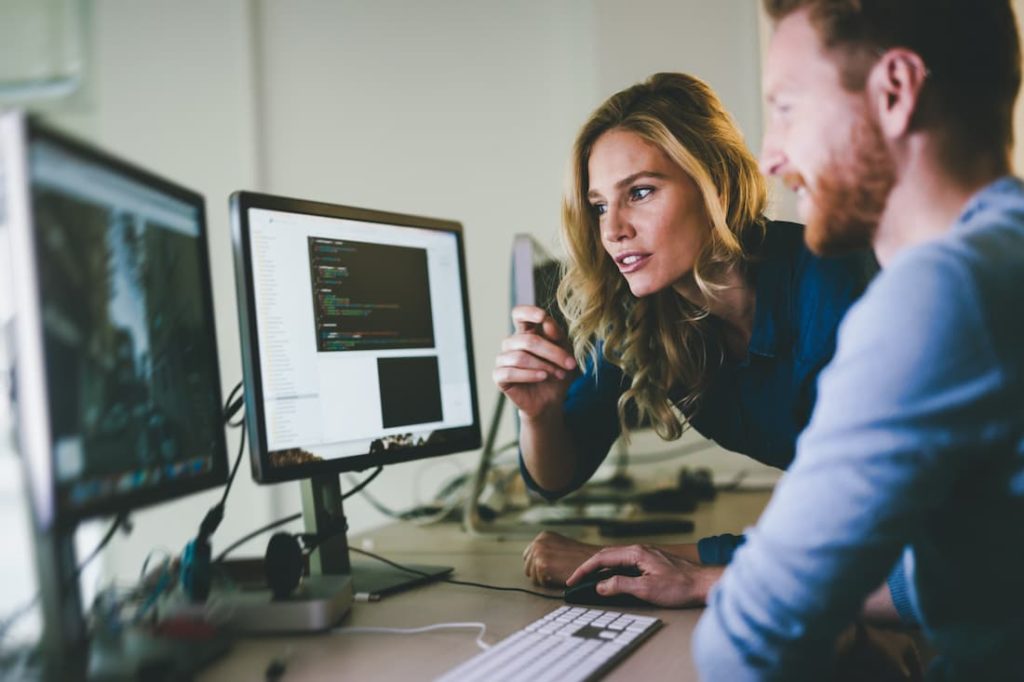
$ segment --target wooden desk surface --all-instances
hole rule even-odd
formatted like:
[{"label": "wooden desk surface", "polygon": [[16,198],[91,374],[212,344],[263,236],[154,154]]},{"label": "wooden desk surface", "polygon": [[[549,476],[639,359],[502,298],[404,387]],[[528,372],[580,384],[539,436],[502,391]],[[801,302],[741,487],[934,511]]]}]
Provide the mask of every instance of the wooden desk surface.
[{"label": "wooden desk surface", "polygon": [[[340,625],[342,631],[315,635],[240,639],[228,655],[203,672],[200,680],[263,680],[267,664],[275,657],[287,656],[288,664],[282,682],[334,680],[431,680],[480,651],[475,642],[478,631],[470,629],[450,630],[410,635],[384,634],[343,634],[344,626],[408,628],[444,622],[485,622],[485,642],[494,643],[559,606],[562,602],[520,593],[495,591],[436,582],[394,595],[374,603],[356,603]],[[372,542],[371,550],[393,560],[455,565],[457,579],[534,589],[523,573],[521,554],[529,538],[471,537],[452,524],[422,527],[409,524],[395,524],[353,537],[350,541],[356,548]],[[688,645],[701,609],[632,608],[622,610],[648,613],[661,619],[665,626],[610,673],[607,680],[696,680]],[[693,515],[695,533],[646,539],[650,542],[692,542],[703,536],[725,532],[740,532],[755,521],[769,498],[769,492],[722,492],[714,503],[704,503]],[[596,535],[582,539],[598,543]],[[561,590],[542,590],[557,595]]]}]

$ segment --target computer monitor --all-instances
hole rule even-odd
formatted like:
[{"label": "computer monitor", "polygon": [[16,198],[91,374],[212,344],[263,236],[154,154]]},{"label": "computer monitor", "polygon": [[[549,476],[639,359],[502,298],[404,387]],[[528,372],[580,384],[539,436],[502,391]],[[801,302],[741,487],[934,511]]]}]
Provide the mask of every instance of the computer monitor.
[{"label": "computer monitor", "polygon": [[524,305],[533,305],[543,308],[558,322],[562,329],[566,329],[565,319],[557,303],[557,290],[562,277],[563,266],[561,262],[550,254],[532,235],[522,233],[516,235],[513,240],[510,274],[511,278],[511,306]]},{"label": "computer monitor", "polygon": [[[254,479],[263,484],[304,478],[304,513],[307,530],[331,539],[321,543],[312,568],[327,573],[350,572],[338,473],[476,449],[481,444],[461,226],[455,222],[244,192],[233,194],[231,203],[250,454]],[[363,562],[350,568],[356,592],[385,592],[420,578]]]},{"label": "computer monitor", "polygon": [[48,128],[16,111],[0,116],[0,275],[10,317],[5,323],[13,364],[17,443],[26,471],[43,610],[43,644],[51,656],[80,656],[86,643],[72,539],[75,525],[84,518],[129,511],[224,483],[228,473],[203,200],[199,194]]}]

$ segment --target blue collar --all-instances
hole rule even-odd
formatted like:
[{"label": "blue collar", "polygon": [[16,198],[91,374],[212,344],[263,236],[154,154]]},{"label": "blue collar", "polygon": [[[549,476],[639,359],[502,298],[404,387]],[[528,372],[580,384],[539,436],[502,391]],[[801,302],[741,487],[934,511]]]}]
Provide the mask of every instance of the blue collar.
[{"label": "blue collar", "polygon": [[1011,175],[1007,175],[999,178],[984,187],[974,194],[967,202],[958,219],[954,224],[955,228],[969,224],[970,220],[979,212],[984,210],[1004,195],[1014,195],[1018,198],[1024,188],[1021,178]]}]

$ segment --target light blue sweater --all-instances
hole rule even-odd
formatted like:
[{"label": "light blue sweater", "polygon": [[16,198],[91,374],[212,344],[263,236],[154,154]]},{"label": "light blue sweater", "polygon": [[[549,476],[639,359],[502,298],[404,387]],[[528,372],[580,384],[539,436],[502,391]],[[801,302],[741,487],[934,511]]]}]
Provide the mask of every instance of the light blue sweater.
[{"label": "light blue sweater", "polygon": [[795,461],[756,527],[751,530],[712,595],[694,636],[694,657],[704,680],[822,679],[838,632],[856,617],[864,600],[900,560],[908,577],[910,597],[926,634],[941,656],[929,672],[936,679],[1024,679],[1024,184],[1009,176],[992,184],[972,198],[951,231],[941,239],[902,251],[874,282],[842,323],[835,357],[820,377],[818,399],[809,425],[799,439]]}]

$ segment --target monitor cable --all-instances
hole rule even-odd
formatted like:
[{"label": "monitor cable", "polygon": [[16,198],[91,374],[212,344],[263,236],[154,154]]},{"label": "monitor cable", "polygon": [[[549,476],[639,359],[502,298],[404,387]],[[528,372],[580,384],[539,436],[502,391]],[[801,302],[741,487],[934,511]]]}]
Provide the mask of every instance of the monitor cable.
[{"label": "monitor cable", "polygon": [[[523,588],[500,586],[448,578],[440,578],[400,564],[365,550],[349,546],[349,550],[389,565],[402,571],[452,584],[501,591],[519,592],[548,599],[563,600],[563,596],[549,594]],[[253,538],[279,527],[303,518],[300,511],[254,530],[231,544],[216,557],[215,564],[224,561],[228,554]],[[334,535],[318,537],[313,534],[297,534],[307,552],[315,549],[319,545]],[[358,493],[372,481],[384,467],[379,467],[354,488],[343,495],[342,500]]]},{"label": "monitor cable", "polygon": [[562,595],[549,594],[523,588],[491,585],[477,582],[456,580],[449,578],[436,578],[430,574],[399,564],[376,554],[350,546],[350,550],[386,564],[403,571],[455,585],[474,587],[498,591],[518,592],[560,601],[564,599]]},{"label": "monitor cable", "polygon": [[205,515],[199,527],[196,537],[187,544],[181,555],[179,571],[181,587],[188,598],[194,602],[204,602],[209,595],[211,584],[211,559],[212,551],[210,539],[224,518],[227,499],[241,462],[246,442],[245,415],[234,421],[232,419],[244,406],[243,382],[238,382],[229,395],[223,407],[224,424],[240,429],[239,447],[221,498]]},{"label": "monitor cable", "polygon": [[[232,543],[216,557],[215,563],[220,563],[224,561],[228,554],[255,537],[302,518],[302,513],[298,512],[261,527],[249,533]],[[354,487],[341,496],[342,501],[360,492],[382,472],[384,466],[380,466]]]}]

